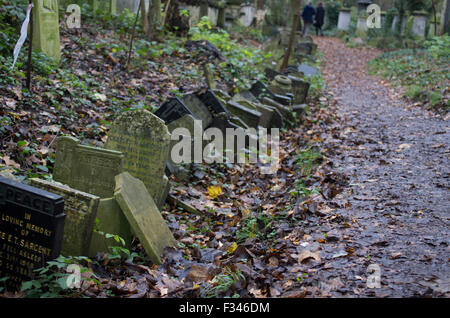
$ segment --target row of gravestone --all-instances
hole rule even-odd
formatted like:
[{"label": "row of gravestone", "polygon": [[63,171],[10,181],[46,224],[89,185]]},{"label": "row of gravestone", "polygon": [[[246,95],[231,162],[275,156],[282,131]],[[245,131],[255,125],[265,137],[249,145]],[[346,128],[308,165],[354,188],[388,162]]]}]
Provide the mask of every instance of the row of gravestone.
[{"label": "row of gravestone", "polygon": [[109,234],[118,235],[126,241],[126,247],[130,247],[133,233],[137,236],[149,257],[156,264],[160,263],[163,249],[174,244],[175,240],[159,211],[169,190],[168,178],[164,174],[170,142],[170,135],[163,121],[146,110],[125,112],[114,121],[104,148],[99,148],[83,145],[76,138],[65,136],[58,138],[53,181],[46,181],[39,179],[31,179],[29,186],[0,176],[0,277],[9,277],[6,286],[11,290],[19,290],[22,279],[33,278],[33,269],[44,266],[45,262],[61,254],[68,256],[76,256],[83,255],[94,256],[99,252],[108,252],[110,246],[117,245]]},{"label": "row of gravestone", "polygon": [[[169,152],[172,145],[169,130],[179,127],[195,129],[192,125],[197,118],[205,127],[216,127],[220,129],[243,127],[280,127],[287,115],[304,110],[304,104],[293,105],[292,101],[305,100],[308,88],[300,90],[300,86],[310,87],[300,79],[282,76],[284,87],[266,85],[257,81],[249,91],[244,91],[232,97],[221,91],[221,99],[211,90],[195,95],[187,95],[181,99],[173,98],[160,107],[155,114],[145,110],[128,111],[116,118],[112,125],[104,149],[83,145],[75,137],[63,136],[58,139],[53,181],[31,179],[29,186],[0,176],[0,277],[9,276],[6,286],[10,289],[18,289],[22,280],[33,276],[33,269],[44,266],[45,262],[61,254],[74,256],[83,255],[93,256],[100,252],[108,252],[109,246],[114,245],[106,234],[120,235],[130,247],[133,232],[138,238],[151,260],[156,264],[160,263],[164,247],[175,244],[175,240],[159,211],[169,191],[169,183],[165,172],[166,164],[170,164]],[[270,89],[278,89],[276,94]]]}]

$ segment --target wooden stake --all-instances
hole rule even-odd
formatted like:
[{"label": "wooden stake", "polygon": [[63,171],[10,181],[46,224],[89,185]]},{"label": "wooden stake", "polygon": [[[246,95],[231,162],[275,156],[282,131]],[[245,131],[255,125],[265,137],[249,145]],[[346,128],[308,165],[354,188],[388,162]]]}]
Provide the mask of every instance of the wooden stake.
[{"label": "wooden stake", "polygon": [[283,62],[280,68],[280,73],[284,73],[286,69],[287,68],[293,45],[298,24],[300,18],[300,14],[296,13],[298,14],[294,14],[293,18],[293,22],[291,34],[290,35],[288,47],[284,57]]},{"label": "wooden stake", "polygon": [[138,20],[141,7],[142,3],[145,0],[140,0],[140,5],[139,5],[134,24],[132,31],[132,35],[131,36],[129,49],[127,61],[126,66],[127,70],[128,69],[131,57],[132,48],[135,35],[135,32]]}]

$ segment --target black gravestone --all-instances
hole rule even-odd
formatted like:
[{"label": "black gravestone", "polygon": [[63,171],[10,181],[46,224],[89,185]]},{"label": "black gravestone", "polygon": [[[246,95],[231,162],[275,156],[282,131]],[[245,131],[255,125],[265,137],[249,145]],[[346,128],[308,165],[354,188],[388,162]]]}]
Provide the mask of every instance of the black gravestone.
[{"label": "black gravestone", "polygon": [[22,281],[33,279],[35,269],[45,266],[46,262],[59,256],[61,248],[65,216],[63,212],[64,206],[64,199],[58,195],[4,178],[0,176],[0,277],[9,277],[5,284],[8,291],[15,291],[20,290]]},{"label": "black gravestone", "polygon": [[164,121],[166,125],[188,114],[196,118],[196,117],[187,107],[180,99],[175,97],[170,99],[159,108],[154,114],[160,118]]},{"label": "black gravestone", "polygon": [[269,97],[267,98],[275,99],[275,94],[271,91],[269,89],[265,84],[260,81],[258,81],[254,83],[250,89],[250,92],[260,101],[262,101],[264,97]]},{"label": "black gravestone", "polygon": [[208,89],[205,93],[197,95],[200,100],[207,106],[211,113],[215,114],[216,115],[222,113],[226,113],[226,114],[229,118],[231,115],[224,105],[221,102],[214,93],[213,91],[209,90]]}]

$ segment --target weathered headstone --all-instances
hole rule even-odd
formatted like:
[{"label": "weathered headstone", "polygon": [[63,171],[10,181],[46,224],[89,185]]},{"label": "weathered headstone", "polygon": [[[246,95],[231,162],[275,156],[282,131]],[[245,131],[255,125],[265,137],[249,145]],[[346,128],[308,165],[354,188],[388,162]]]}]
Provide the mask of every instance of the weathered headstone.
[{"label": "weathered headstone", "polygon": [[240,117],[244,122],[250,126],[250,127],[257,128],[260,122],[262,115],[260,112],[252,109],[250,109],[240,104],[233,101],[228,101],[227,106],[228,110],[235,116]]},{"label": "weathered headstone", "polygon": [[[110,253],[111,251],[110,247],[117,246],[125,247],[129,249],[131,247],[132,235],[132,231],[129,223],[114,197],[110,198],[100,199],[96,220],[99,222],[95,224],[96,230],[92,235],[88,253],[88,257],[95,257],[99,253]],[[112,238],[106,238],[105,234],[110,234],[117,235],[125,240],[125,246],[123,246]]]},{"label": "weathered headstone", "polygon": [[106,148],[122,152],[124,156],[123,170],[128,172],[133,176],[144,182],[149,192],[158,206],[163,204],[162,199],[164,178],[165,176],[166,161],[168,157],[170,144],[170,134],[166,126],[163,121],[147,110],[126,111],[115,119],[111,127],[105,147]]},{"label": "weathered headstone", "polygon": [[87,256],[94,227],[97,210],[100,198],[96,196],[73,189],[65,185],[58,183],[46,181],[41,179],[34,178],[30,180],[30,184],[35,187],[59,195],[64,198],[64,212],[66,216],[61,254],[68,256]]},{"label": "weathered headstone", "polygon": [[115,197],[136,235],[140,241],[149,257],[154,264],[161,264],[161,258],[164,248],[168,246],[173,246],[176,242],[171,232],[160,213],[152,197],[148,192],[144,183],[126,172],[116,176],[116,182]]},{"label": "weathered headstone", "polygon": [[33,279],[35,269],[45,266],[46,262],[59,256],[61,248],[65,215],[63,211],[64,207],[64,200],[61,196],[4,178],[0,176],[0,278],[9,277],[5,284],[8,290],[15,291],[20,290],[22,281]]},{"label": "weathered headstone", "polygon": [[53,179],[56,181],[66,184],[75,189],[98,196],[101,198],[108,198],[114,196],[115,181],[114,177],[123,171],[123,154],[117,151],[81,145],[79,140],[73,137],[64,136],[57,139],[56,156]]},{"label": "weathered headstone", "polygon": [[413,17],[412,33],[418,36],[423,37],[425,36],[426,25],[427,21],[427,12],[418,11],[414,11],[416,12],[413,12],[414,19]]},{"label": "weathered headstone", "polygon": [[33,0],[33,48],[38,51],[42,52],[46,55],[51,58],[58,64],[61,58],[58,8],[58,0]]},{"label": "weathered headstone", "polygon": [[238,94],[237,94],[233,97],[233,101],[250,109],[256,110],[257,111],[261,113],[261,115],[259,125],[265,128],[270,128],[273,114],[273,110],[262,105],[258,103],[253,103],[243,98]]},{"label": "weathered headstone", "polygon": [[178,119],[188,114],[197,117],[187,107],[180,99],[175,97],[170,99],[161,106],[154,114],[165,122],[166,125],[173,121]]},{"label": "weathered headstone", "polygon": [[349,8],[341,8],[339,11],[338,23],[337,27],[339,30],[343,30],[345,31],[349,30],[350,26],[351,18],[351,9]]},{"label": "weathered headstone", "polygon": [[292,82],[292,91],[294,95],[293,100],[293,104],[303,104],[305,101],[307,97],[310,86],[310,83],[303,80],[299,78],[289,76]]},{"label": "weathered headstone", "polygon": [[205,129],[211,125],[212,121],[212,116],[207,107],[198,97],[192,94],[188,94],[190,95],[185,95],[182,99],[183,102],[188,108],[196,117],[197,118],[202,121],[202,125]]}]

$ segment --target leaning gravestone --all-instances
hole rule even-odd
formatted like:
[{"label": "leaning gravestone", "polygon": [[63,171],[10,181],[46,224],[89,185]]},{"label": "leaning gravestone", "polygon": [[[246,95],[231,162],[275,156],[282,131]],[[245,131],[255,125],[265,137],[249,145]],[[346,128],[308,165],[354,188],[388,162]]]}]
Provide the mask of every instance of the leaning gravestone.
[{"label": "leaning gravestone", "polygon": [[64,199],[60,196],[4,178],[0,176],[0,278],[10,277],[5,283],[7,290],[15,291],[20,290],[22,281],[33,279],[35,269],[45,266],[46,262],[59,256],[60,252],[64,227]]},{"label": "leaning gravestone", "polygon": [[178,119],[188,114],[196,117],[194,113],[179,99],[179,98],[175,97],[170,99],[161,106],[154,114],[165,122],[166,125],[173,121]]},{"label": "leaning gravestone", "polygon": [[181,99],[184,103],[193,114],[202,122],[202,126],[204,129],[208,128],[211,124],[213,120],[213,118],[210,112],[205,104],[196,96],[192,94],[188,94],[190,95],[186,95]]},{"label": "leaning gravestone", "polygon": [[163,204],[163,194],[168,184],[164,179],[167,178],[164,173],[166,166],[166,161],[168,157],[171,137],[167,127],[162,120],[147,110],[138,110],[136,111],[128,111],[119,116],[113,123],[109,133],[105,148],[122,152],[124,155],[124,163],[123,168],[133,176],[144,182],[149,192],[159,207]]},{"label": "leaning gravestone", "polygon": [[115,197],[136,235],[139,239],[149,257],[154,264],[161,264],[161,258],[164,248],[168,246],[173,246],[176,242],[171,232],[160,213],[152,197],[148,192],[143,182],[131,176],[128,171],[116,176],[116,182]]},{"label": "leaning gravestone", "polygon": [[198,97],[203,103],[210,111],[213,115],[217,115],[221,113],[225,113],[228,117],[231,115],[229,112],[218,98],[214,92],[210,90],[207,90],[207,91],[203,93],[198,95]]},{"label": "leaning gravestone", "polygon": [[227,107],[231,114],[240,118],[249,126],[253,128],[257,128],[260,122],[262,115],[260,112],[253,109],[250,109],[238,103],[233,101],[230,101],[227,103]]},{"label": "leaning gravestone", "polygon": [[258,103],[253,103],[248,100],[247,100],[237,93],[233,98],[233,101],[250,109],[256,110],[257,111],[261,113],[261,115],[259,125],[265,128],[270,128],[273,115],[273,110],[262,105]]},{"label": "leaning gravestone", "polygon": [[31,185],[55,194],[59,195],[64,198],[64,212],[66,216],[61,253],[66,256],[87,256],[96,218],[100,198],[96,196],[73,189],[65,185],[58,183],[41,180],[41,179],[34,178],[29,180]]},{"label": "leaning gravestone", "polygon": [[46,55],[51,58],[58,64],[61,58],[58,9],[58,0],[33,0],[34,7],[33,10],[33,46],[35,50],[43,52]]},{"label": "leaning gravestone", "polygon": [[123,154],[117,151],[81,145],[79,140],[73,137],[62,136],[58,139],[56,157],[53,177],[55,181],[68,185],[72,188],[104,198],[108,198],[114,195],[115,182],[114,177],[123,171]]},{"label": "leaning gravestone", "polygon": [[304,73],[305,76],[314,76],[318,74],[318,73],[317,69],[313,67],[303,63],[298,67],[298,71]]},{"label": "leaning gravestone", "polygon": [[292,85],[292,91],[294,95],[293,102],[293,104],[303,104],[305,101],[307,97],[310,86],[310,83],[303,80],[299,78],[291,76],[288,77],[291,79]]}]

